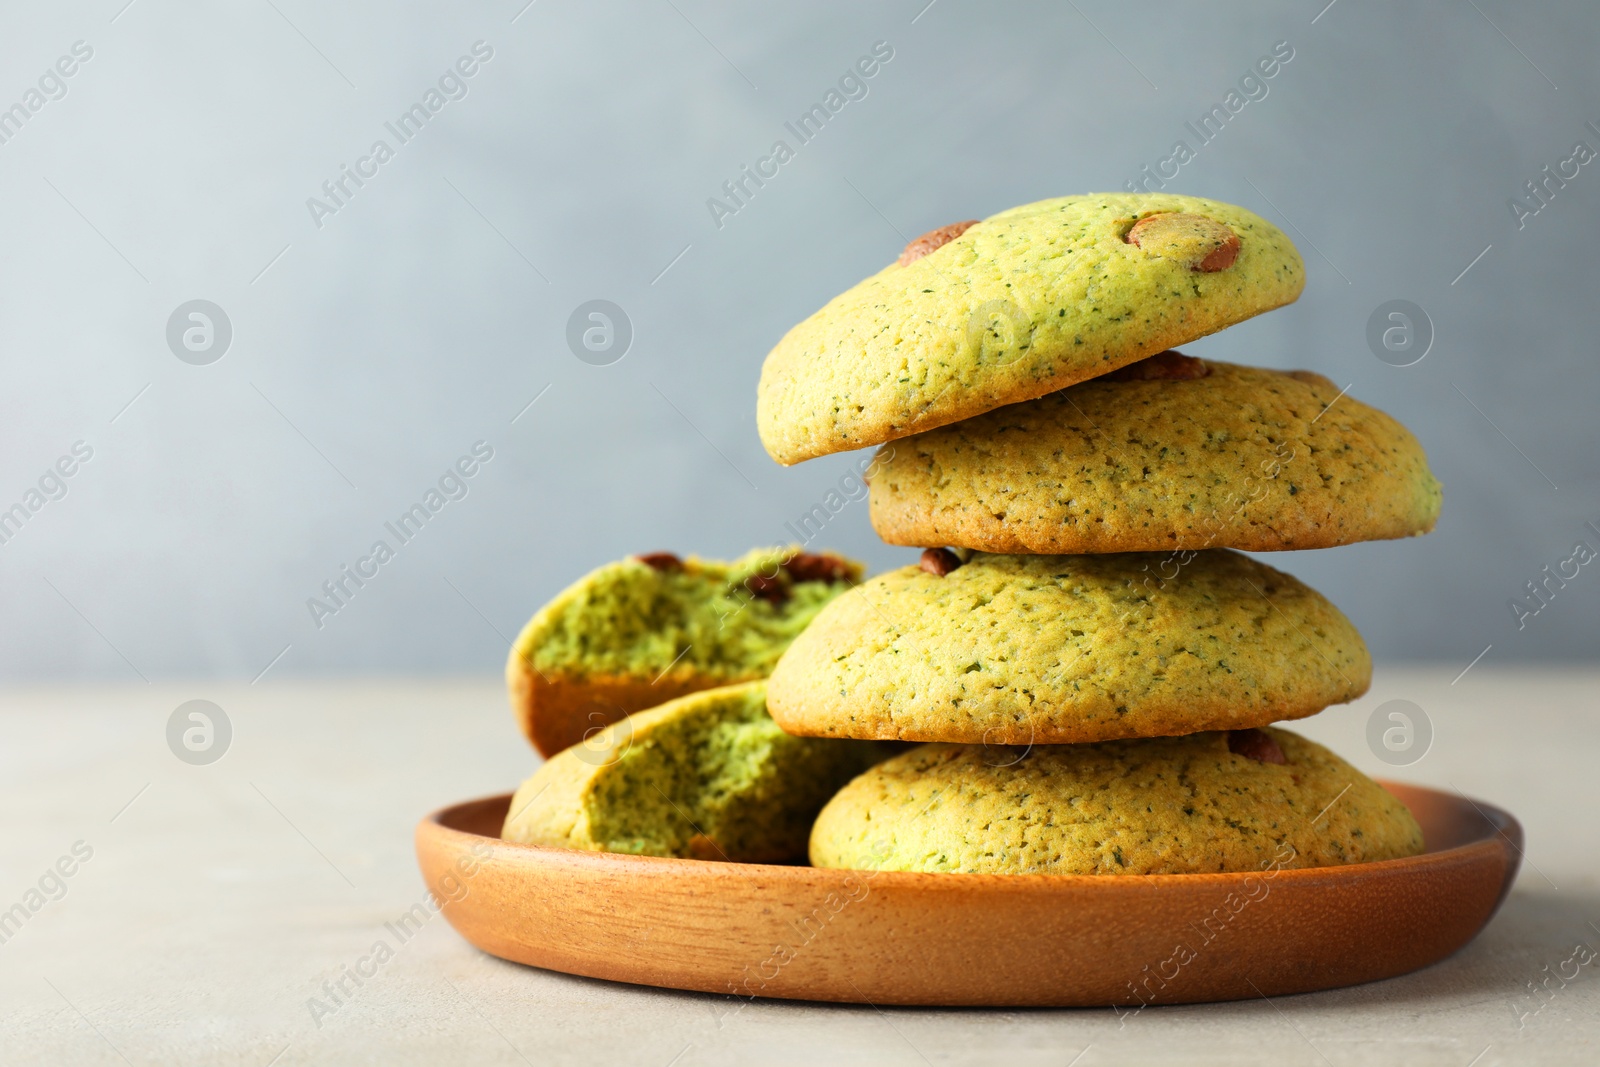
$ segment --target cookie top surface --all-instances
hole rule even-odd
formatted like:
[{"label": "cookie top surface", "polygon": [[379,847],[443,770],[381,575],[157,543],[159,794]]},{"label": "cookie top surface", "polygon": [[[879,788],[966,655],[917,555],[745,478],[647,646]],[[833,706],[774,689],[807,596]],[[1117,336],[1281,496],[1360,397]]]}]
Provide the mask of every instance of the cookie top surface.
[{"label": "cookie top surface", "polygon": [[751,862],[785,862],[803,857],[812,818],[834,790],[889,751],[879,744],[795,738],[780,731],[765,710],[763,683],[753,682],[695,693],[633,716],[552,757],[515,793],[502,834],[507,841],[597,851]]},{"label": "cookie top surface", "polygon": [[1354,625],[1321,595],[1290,576],[1228,549],[1198,552],[1039,556],[976,554],[943,577],[914,565],[878,575],[828,604],[781,658],[769,681],[769,712],[785,730],[798,735],[999,744],[1075,743],[1248,727],[1301,717],[1363,694],[1369,684],[1372,663]]},{"label": "cookie top surface", "polygon": [[[1208,334],[1296,299],[1304,285],[1303,261],[1285,234],[1251,212],[1222,202],[1160,193],[1117,193],[1058,198],[1014,208],[970,226],[953,239],[905,264],[896,261],[837,297],[787,333],[765,360],[758,392],[758,430],[769,453],[782,464],[877,444],[973,417],[996,407],[1035,398]],[[1223,233],[1238,239],[1231,259]]]},{"label": "cookie top surface", "polygon": [[[1421,830],[1409,811],[1387,791],[1327,749],[1286,730],[1267,728],[1241,746],[1237,733],[1209,732],[1180,737],[1023,749],[938,744],[922,746],[878,765],[846,785],[818,815],[810,841],[811,862],[820,867],[907,871],[1031,874],[1131,875],[1261,871],[1367,862],[1416,855],[1424,849]],[[1275,755],[1283,762],[1267,762],[1234,750]]]},{"label": "cookie top surface", "polygon": [[590,677],[651,679],[691,677],[713,684],[764,677],[788,643],[808,623],[822,605],[861,579],[862,565],[835,555],[804,553],[792,547],[755,549],[731,562],[653,553],[604,565],[575,582],[537,612],[521,632],[510,653],[513,668],[522,665],[545,677]]},{"label": "cookie top surface", "polygon": [[[1427,533],[1436,522],[1443,494],[1418,441],[1393,418],[1346,395],[1330,380],[1307,371],[1282,372],[1192,359],[1172,370],[1201,377],[1156,376],[1143,380],[1097,380],[886,445],[871,468],[871,519],[880,536],[894,544],[959,546],[991,552],[1084,553],[1225,547],[1253,551],[1315,548]],[[1157,362],[1154,358],[1123,369],[1115,378]]]}]

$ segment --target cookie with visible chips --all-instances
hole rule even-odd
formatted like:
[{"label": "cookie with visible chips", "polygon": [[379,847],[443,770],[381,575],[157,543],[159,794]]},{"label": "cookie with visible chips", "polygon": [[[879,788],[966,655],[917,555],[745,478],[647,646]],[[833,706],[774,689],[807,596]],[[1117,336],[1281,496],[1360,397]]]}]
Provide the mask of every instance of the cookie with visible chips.
[{"label": "cookie with visible chips", "polygon": [[696,691],[765,677],[788,644],[829,600],[861,580],[862,565],[835,554],[805,552],[792,547],[755,549],[731,563],[655,552],[604,565],[570,585],[534,615],[511,647],[505,672],[512,706],[523,732],[542,755],[551,756],[629,714]]},{"label": "cookie with visible chips", "polygon": [[1294,300],[1304,286],[1304,264],[1287,235],[1249,211],[1217,201],[1160,193],[1117,193],[1059,198],[1013,208],[973,224],[956,224],[916,239],[902,258],[839,296],[787,333],[766,358],[758,391],[757,425],[768,452],[782,464],[882,443],[966,419],[1001,406],[1034,399],[1208,334]]}]

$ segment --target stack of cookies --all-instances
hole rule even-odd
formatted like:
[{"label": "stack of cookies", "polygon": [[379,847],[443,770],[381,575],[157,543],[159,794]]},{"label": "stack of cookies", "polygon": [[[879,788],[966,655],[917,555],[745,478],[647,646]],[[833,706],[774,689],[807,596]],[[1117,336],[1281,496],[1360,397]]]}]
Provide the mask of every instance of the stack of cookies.
[{"label": "stack of cookies", "polygon": [[1052,199],[937,230],[910,243],[896,262],[838,297],[791,331],[766,358],[757,421],[765,447],[781,463],[881,445],[869,472],[871,522],[888,543],[924,547],[920,564],[883,574],[830,599],[780,657],[766,685],[767,711],[788,735],[923,743],[858,775],[821,810],[809,840],[814,865],[888,870],[1110,874],[1236,871],[1358,862],[1416,854],[1424,844],[1414,818],[1392,795],[1326,749],[1273,725],[1358,697],[1370,685],[1371,659],[1353,624],[1315,590],[1241,552],[1318,548],[1429,532],[1442,499],[1421,448],[1406,428],[1310,371],[1278,372],[1187,357],[1173,348],[1294,300],[1304,285],[1304,263],[1284,233],[1250,212],[1220,202],[1165,194],[1119,194]]}]

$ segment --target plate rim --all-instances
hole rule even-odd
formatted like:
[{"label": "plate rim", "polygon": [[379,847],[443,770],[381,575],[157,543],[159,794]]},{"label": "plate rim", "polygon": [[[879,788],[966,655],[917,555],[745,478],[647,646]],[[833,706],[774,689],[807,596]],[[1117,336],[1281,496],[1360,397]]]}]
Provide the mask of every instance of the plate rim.
[{"label": "plate rim", "polygon": [[[632,855],[514,843],[461,827],[498,828],[513,794],[501,793],[441,807],[417,823],[414,845],[425,883],[463,891],[435,899],[452,927],[478,950],[525,966],[635,985],[777,1000],[960,1007],[1083,1007],[1210,1002],[1314,992],[1389,978],[1436,964],[1474,940],[1504,904],[1522,864],[1522,827],[1511,813],[1459,792],[1387,781],[1382,783],[1420,817],[1426,835],[1449,843],[1416,856],[1335,866],[1137,876],[848,870]],[[1266,898],[1269,878],[1272,898],[1288,901],[1209,950],[1214,938],[1233,929],[1227,914],[1215,932],[1208,917],[1197,951],[1181,919],[1241,912],[1247,902]],[[1178,991],[1168,990],[1163,967],[1206,960]],[[1325,953],[1330,935],[1363,946],[1338,959]],[[1124,973],[1122,962],[1149,957],[1155,975]],[[487,876],[487,895],[464,891],[465,882]],[[837,930],[820,949],[810,947],[814,930]],[[1161,942],[1177,932],[1189,959]],[[909,952],[925,965],[908,973]]]}]

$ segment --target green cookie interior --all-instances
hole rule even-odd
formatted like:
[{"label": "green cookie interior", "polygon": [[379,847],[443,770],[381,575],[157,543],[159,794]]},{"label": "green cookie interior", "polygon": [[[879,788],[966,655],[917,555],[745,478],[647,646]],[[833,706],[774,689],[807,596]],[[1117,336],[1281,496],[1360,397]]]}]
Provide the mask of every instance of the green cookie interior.
[{"label": "green cookie interior", "polygon": [[839,787],[895,749],[878,743],[800,738],[783,733],[766,712],[764,681],[696,693],[638,714],[553,757],[519,789],[511,805],[503,836],[509,841],[630,854],[754,862],[784,862],[803,859],[814,816]]},{"label": "green cookie interior", "polygon": [[[862,577],[854,564],[846,581],[796,580],[781,564],[799,551],[798,546],[783,548],[757,548],[730,562],[689,558],[677,569],[655,569],[635,557],[602,566],[561,593],[535,615],[517,640],[517,654],[540,674],[619,675],[651,679],[667,669],[731,681],[764,676],[791,642],[825,604]],[[763,598],[750,591],[751,579],[776,582],[782,595]]]}]

